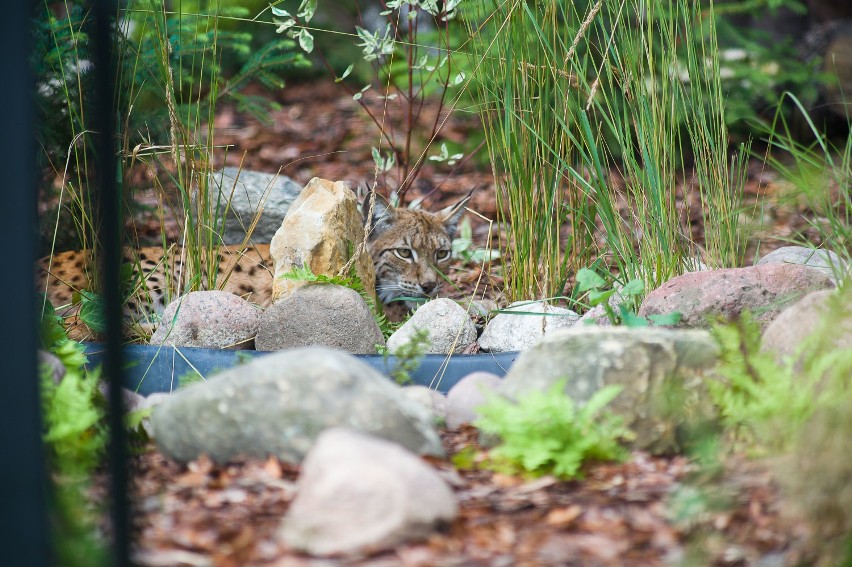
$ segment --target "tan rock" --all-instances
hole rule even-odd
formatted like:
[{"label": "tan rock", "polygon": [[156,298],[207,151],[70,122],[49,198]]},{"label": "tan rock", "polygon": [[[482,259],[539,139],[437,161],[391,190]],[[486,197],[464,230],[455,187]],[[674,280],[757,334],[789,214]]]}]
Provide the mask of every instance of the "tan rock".
[{"label": "tan rock", "polygon": [[[336,276],[358,249],[358,245],[363,239],[363,226],[355,195],[344,183],[313,178],[291,205],[280,227],[273,238],[270,247],[270,252],[274,262],[273,303],[288,296],[305,282],[280,277],[296,268],[309,267],[312,273],[319,275]],[[355,271],[369,294],[375,295],[375,276],[373,264],[368,253],[363,249],[354,262]]]}]

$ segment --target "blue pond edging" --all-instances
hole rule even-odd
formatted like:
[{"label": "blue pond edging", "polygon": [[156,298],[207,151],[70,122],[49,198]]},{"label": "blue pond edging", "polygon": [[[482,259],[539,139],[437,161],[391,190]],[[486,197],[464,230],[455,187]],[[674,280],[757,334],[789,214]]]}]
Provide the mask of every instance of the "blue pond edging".
[{"label": "blue pond edging", "polygon": [[[218,372],[254,358],[271,354],[273,352],[241,350],[220,350],[184,347],[141,345],[128,345],[124,347],[125,369],[123,379],[125,387],[144,396],[157,392],[169,392],[179,387],[179,379],[187,375],[200,376],[207,378]],[[433,354],[422,356],[420,367],[410,373],[414,383],[432,388],[445,393],[463,377],[471,372],[482,371],[504,376],[518,356],[519,352],[448,356]],[[368,355],[353,355],[388,377],[397,364],[394,356]],[[99,343],[84,343],[90,367],[101,363],[104,355],[104,345]]]}]

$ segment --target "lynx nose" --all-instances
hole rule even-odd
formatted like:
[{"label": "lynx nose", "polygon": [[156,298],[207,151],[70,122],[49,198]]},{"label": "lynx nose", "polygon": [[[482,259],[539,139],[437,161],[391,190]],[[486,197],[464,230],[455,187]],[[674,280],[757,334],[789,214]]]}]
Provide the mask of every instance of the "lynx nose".
[{"label": "lynx nose", "polygon": [[428,281],[421,283],[421,288],[425,294],[430,295],[435,291],[438,285],[436,281]]}]

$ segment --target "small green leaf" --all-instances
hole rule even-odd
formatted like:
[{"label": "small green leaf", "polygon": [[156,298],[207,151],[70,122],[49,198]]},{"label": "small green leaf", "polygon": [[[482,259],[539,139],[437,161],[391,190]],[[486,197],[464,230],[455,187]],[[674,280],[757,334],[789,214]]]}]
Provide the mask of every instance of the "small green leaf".
[{"label": "small green leaf", "polygon": [[81,291],[81,306],[79,314],[81,321],[85,323],[88,327],[98,333],[102,333],[106,332],[105,312],[105,307],[102,296],[86,291]]},{"label": "small green leaf", "polygon": [[[292,19],[288,19],[275,23],[279,23],[279,25],[276,29],[276,33],[283,33],[291,28],[296,25],[296,20]],[[291,37],[293,36],[289,33],[287,34]]]},{"label": "small green leaf", "polygon": [[625,327],[632,328],[647,327],[649,324],[646,319],[633,313],[622,304],[619,308],[622,321]]},{"label": "small green leaf", "polygon": [[304,28],[300,30],[298,36],[298,40],[301,48],[307,53],[311,53],[314,48],[314,38],[307,29]]},{"label": "small green leaf", "polygon": [[640,279],[637,278],[629,281],[621,290],[620,292],[622,296],[636,296],[641,295],[644,291],[644,282]]},{"label": "small green leaf", "polygon": [[278,17],[291,18],[292,18],[292,15],[286,10],[279,8],[275,6],[270,6],[273,15]]},{"label": "small green leaf", "polygon": [[595,306],[603,303],[607,303],[609,299],[615,292],[614,290],[601,291],[597,289],[592,289],[589,293],[589,301],[590,305]]},{"label": "small green leaf", "polygon": [[335,82],[339,83],[340,82],[350,75],[354,67],[354,64],[350,64],[346,69],[341,76],[335,79]]},{"label": "small green leaf", "polygon": [[317,0],[302,0],[300,4],[299,10],[297,14],[298,17],[303,18],[305,22],[309,22],[313,17],[317,7]]},{"label": "small green leaf", "polygon": [[682,318],[682,314],[678,312],[671,312],[673,313],[648,315],[647,318],[650,322],[657,326],[672,326],[678,324]]},{"label": "small green leaf", "polygon": [[577,272],[576,279],[578,286],[578,292],[584,292],[596,288],[601,288],[606,286],[606,282],[594,271],[587,268],[582,268]]}]

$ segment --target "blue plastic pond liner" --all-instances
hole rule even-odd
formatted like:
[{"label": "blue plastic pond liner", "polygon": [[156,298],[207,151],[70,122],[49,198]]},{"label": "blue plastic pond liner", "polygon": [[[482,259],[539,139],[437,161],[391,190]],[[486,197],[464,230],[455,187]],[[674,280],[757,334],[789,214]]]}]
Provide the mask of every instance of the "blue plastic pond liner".
[{"label": "blue plastic pond liner", "polygon": [[[179,387],[181,378],[196,381],[254,358],[268,355],[272,352],[241,350],[219,350],[185,347],[139,345],[126,345],[123,354],[127,362],[124,375],[125,387],[144,396],[157,392],[169,392]],[[468,355],[426,355],[422,358],[420,366],[410,374],[415,384],[423,385],[445,393],[463,377],[475,371],[485,371],[503,377],[518,356],[518,352]],[[395,357],[390,356],[386,358],[380,355],[353,355],[386,376],[390,375],[396,364]],[[103,360],[104,346],[98,343],[84,343],[90,367],[100,364]]]}]

